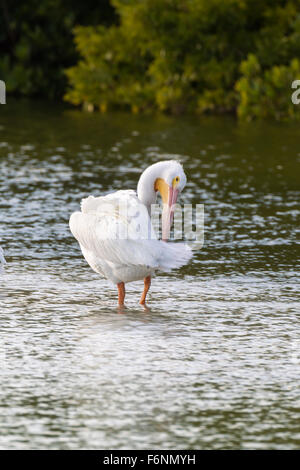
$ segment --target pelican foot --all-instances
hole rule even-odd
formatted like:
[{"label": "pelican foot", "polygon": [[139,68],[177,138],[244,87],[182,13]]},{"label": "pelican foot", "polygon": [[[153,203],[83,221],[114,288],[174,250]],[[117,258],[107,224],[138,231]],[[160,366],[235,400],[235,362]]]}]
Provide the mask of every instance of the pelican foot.
[{"label": "pelican foot", "polygon": [[151,311],[151,308],[149,307],[148,306],[145,302],[141,302],[140,300],[139,304],[144,310],[145,311]]},{"label": "pelican foot", "polygon": [[125,314],[127,309],[127,308],[124,304],[122,305],[118,305],[117,309],[117,313],[120,314]]}]

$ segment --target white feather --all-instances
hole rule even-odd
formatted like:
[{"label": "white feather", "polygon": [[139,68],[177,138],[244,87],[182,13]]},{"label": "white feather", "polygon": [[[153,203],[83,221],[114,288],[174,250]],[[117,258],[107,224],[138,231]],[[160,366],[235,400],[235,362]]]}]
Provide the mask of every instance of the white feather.
[{"label": "white feather", "polygon": [[125,191],[121,190],[103,197],[96,197],[90,196],[81,202],[81,212],[75,212],[70,219],[70,230],[79,243],[83,254],[86,260],[95,271],[115,283],[124,282],[129,282],[141,279],[157,271],[168,271],[186,264],[192,256],[191,248],[182,243],[167,243],[157,240],[146,206],[139,200],[135,192],[131,190]]}]

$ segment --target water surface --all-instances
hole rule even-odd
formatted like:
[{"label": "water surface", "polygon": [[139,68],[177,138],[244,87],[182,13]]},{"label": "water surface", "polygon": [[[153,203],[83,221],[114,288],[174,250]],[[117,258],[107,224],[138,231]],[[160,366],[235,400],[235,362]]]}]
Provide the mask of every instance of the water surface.
[{"label": "water surface", "polygon": [[[299,129],[297,125],[264,123],[238,124],[231,118],[133,116],[126,114],[87,114],[43,103],[22,102],[3,105],[0,111],[0,238],[8,263],[0,282],[1,367],[0,372],[0,447],[11,449],[137,449],[146,448],[167,449],[300,448],[300,403],[299,399],[300,359],[298,257],[297,235],[299,222]],[[137,305],[143,286],[140,281],[127,286],[126,311],[121,315],[116,309],[117,290],[89,268],[68,228],[69,214],[78,209],[81,198],[90,194],[99,195],[118,189],[135,188],[141,171],[153,162],[179,157],[189,178],[181,202],[205,204],[205,244],[190,264],[177,271],[157,276],[153,281],[149,297],[150,311],[146,312]]]}]

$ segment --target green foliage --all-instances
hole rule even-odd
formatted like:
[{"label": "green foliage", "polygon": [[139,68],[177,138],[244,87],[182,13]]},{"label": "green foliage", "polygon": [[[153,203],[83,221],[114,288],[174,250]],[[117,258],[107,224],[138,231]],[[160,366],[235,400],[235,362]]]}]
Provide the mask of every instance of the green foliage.
[{"label": "green foliage", "polygon": [[64,69],[76,63],[78,58],[73,42],[72,31],[75,24],[95,24],[103,22],[108,24],[115,19],[113,8],[109,5],[109,0],[103,0],[100,9],[98,0],[86,0],[82,2],[78,0],[27,0],[23,2],[16,0],[0,0],[0,45],[1,49],[0,62],[0,78],[6,82],[7,92],[19,95],[32,96],[40,96],[50,98],[61,98],[65,90],[66,80]]},{"label": "green foliage", "polygon": [[282,65],[280,66],[276,65],[263,71],[255,55],[250,54],[247,60],[241,63],[241,70],[243,75],[236,84],[236,88],[240,96],[240,102],[237,110],[238,116],[244,119],[249,119],[254,117],[263,118],[271,117],[279,120],[300,117],[300,109],[291,102],[291,85],[295,78],[300,76],[300,61],[297,59],[293,59],[288,66]]},{"label": "green foliage", "polygon": [[6,82],[7,92],[27,96],[39,96],[54,99],[65,95],[66,100],[76,105],[83,105],[88,109],[100,108],[103,112],[110,107],[124,107],[134,112],[156,110],[173,114],[185,112],[200,113],[236,112],[241,119],[272,117],[279,119],[299,117],[298,107],[291,103],[291,83],[300,77],[299,65],[300,41],[300,0],[88,0],[84,2],[77,0],[29,0],[22,2],[15,0],[0,0],[0,78]]},{"label": "green foliage", "polygon": [[75,105],[84,104],[89,108],[98,107],[103,111],[110,107],[122,106],[135,112],[157,109],[169,113],[191,112],[229,112],[236,111],[241,118],[273,116],[277,118],[298,116],[291,102],[291,82],[300,77],[298,57],[300,50],[300,31],[299,0],[111,0],[120,18],[119,24],[108,27],[78,27],[74,30],[76,47],[81,57],[77,64],[66,71],[70,86],[64,98]]}]

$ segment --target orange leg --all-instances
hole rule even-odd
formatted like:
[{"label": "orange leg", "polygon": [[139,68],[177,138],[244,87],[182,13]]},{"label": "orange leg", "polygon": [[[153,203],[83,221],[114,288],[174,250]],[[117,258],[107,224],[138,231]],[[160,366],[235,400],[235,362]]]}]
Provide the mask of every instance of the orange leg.
[{"label": "orange leg", "polygon": [[146,297],[147,294],[151,284],[151,277],[150,275],[144,278],[144,290],[140,300],[140,304],[143,305],[145,305]]},{"label": "orange leg", "polygon": [[119,306],[123,306],[124,305],[125,293],[125,286],[124,282],[121,282],[117,284],[118,290],[118,304]]}]

